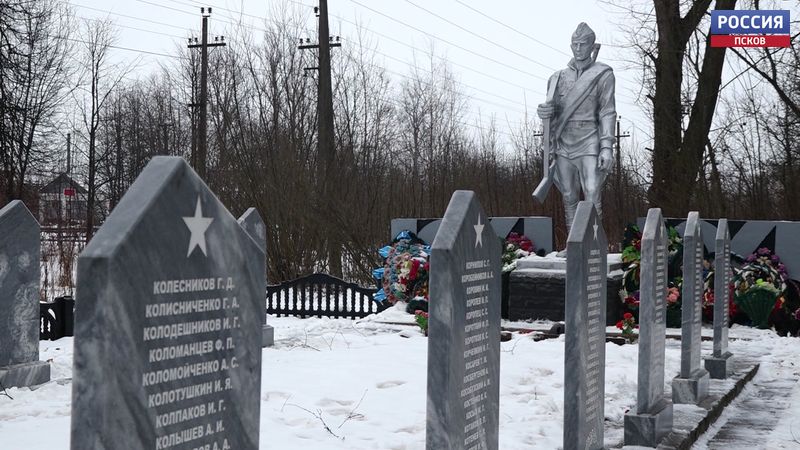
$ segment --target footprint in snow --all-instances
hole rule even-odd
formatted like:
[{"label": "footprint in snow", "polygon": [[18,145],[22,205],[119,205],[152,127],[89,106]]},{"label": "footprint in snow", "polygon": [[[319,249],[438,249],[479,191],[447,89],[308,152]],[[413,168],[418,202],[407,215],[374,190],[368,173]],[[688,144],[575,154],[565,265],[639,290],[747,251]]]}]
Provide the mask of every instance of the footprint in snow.
[{"label": "footprint in snow", "polygon": [[384,381],[386,382],[381,382],[376,385],[377,388],[381,389],[385,389],[400,386],[407,383],[404,381]]},{"label": "footprint in snow", "polygon": [[323,407],[334,405],[344,406],[348,406],[353,404],[353,402],[349,400],[339,400],[327,398],[320,399],[315,405]]}]

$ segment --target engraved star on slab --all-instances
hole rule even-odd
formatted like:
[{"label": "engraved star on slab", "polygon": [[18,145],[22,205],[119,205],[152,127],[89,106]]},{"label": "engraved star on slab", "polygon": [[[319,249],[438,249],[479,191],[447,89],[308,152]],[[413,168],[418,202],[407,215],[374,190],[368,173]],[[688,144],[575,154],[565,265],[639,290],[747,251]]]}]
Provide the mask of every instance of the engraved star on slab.
[{"label": "engraved star on slab", "polygon": [[207,256],[205,233],[208,228],[214,219],[210,217],[203,217],[200,195],[198,195],[194,216],[187,217],[183,217],[184,222],[189,229],[191,234],[187,254],[187,258],[191,255],[192,251],[198,246],[205,256]]},{"label": "engraved star on slab", "polygon": [[598,240],[598,238],[597,234],[599,226],[597,222],[597,219],[595,219],[595,222],[593,226],[594,236],[594,240]]},{"label": "engraved star on slab", "polygon": [[482,247],[482,233],[485,226],[485,225],[481,223],[480,213],[479,215],[478,213],[478,218],[477,223],[474,227],[476,234],[476,240],[475,245],[476,249],[479,245]]}]

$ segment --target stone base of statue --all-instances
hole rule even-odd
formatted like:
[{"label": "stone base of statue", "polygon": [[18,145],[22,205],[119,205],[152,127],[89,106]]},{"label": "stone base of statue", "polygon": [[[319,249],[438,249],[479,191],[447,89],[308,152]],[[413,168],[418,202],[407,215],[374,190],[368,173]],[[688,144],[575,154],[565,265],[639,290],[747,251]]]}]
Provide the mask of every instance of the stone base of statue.
[{"label": "stone base of statue", "polygon": [[676,404],[698,404],[708,395],[709,381],[709,373],[704,369],[700,368],[687,378],[675,377],[672,382],[672,401]]},{"label": "stone base of statue", "polygon": [[[508,294],[508,320],[541,320],[564,321],[565,299],[566,259],[557,257],[554,252],[544,257],[530,256],[517,260],[516,269],[510,272]],[[613,326],[622,316],[623,304],[618,294],[622,286],[621,254],[608,254],[607,303],[606,325]]]},{"label": "stone base of statue", "polygon": [[726,379],[733,373],[733,356],[731,352],[727,352],[719,357],[710,356],[704,359],[704,367],[709,373],[711,379]]},{"label": "stone base of statue", "polygon": [[0,367],[0,383],[3,388],[18,387],[28,387],[42,384],[50,380],[50,364],[44,361],[33,361],[4,367]]},{"label": "stone base of statue", "polygon": [[274,327],[265,323],[262,327],[262,348],[271,347],[274,345]]},{"label": "stone base of statue", "polygon": [[651,413],[645,413],[639,414],[631,412],[624,416],[624,446],[632,445],[650,447],[657,447],[659,443],[672,430],[673,420],[673,404],[666,399],[664,399],[653,408]]}]

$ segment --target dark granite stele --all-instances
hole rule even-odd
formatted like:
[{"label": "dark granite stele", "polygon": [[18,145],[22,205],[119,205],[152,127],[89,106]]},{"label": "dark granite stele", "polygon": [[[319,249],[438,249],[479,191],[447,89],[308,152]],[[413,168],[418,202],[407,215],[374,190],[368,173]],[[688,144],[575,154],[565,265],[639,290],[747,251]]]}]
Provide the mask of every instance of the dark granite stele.
[{"label": "dark granite stele", "polygon": [[[566,270],[541,271],[526,269],[518,269],[510,272],[509,281],[508,319],[514,321],[537,320],[549,320],[559,322],[564,321],[565,315]],[[606,321],[606,326],[614,326],[623,313],[623,304],[619,294],[622,287],[622,273],[607,276],[606,287],[606,306],[607,310]]]},{"label": "dark granite stele", "polygon": [[158,156],[151,160],[79,257],[76,299],[71,426],[71,449],[76,450],[192,448],[256,450],[259,446],[262,324],[265,313],[265,254],[193,170],[182,158]]},{"label": "dark granite stele", "polygon": [[635,409],[625,415],[624,422],[624,441],[626,445],[634,445],[654,447],[671,431],[673,422],[673,404],[664,396],[666,320],[667,266],[668,256],[667,235],[661,210],[657,208],[650,208],[641,238],[640,296],[639,313],[640,324],[637,393],[637,404]]},{"label": "dark granite stele", "polygon": [[673,403],[684,403],[699,404],[708,393],[709,383],[709,372],[700,366],[701,356],[701,327],[703,287],[703,278],[702,274],[703,266],[704,248],[698,211],[689,212],[683,237],[683,272],[681,334],[681,366],[680,373],[672,380],[672,397]]},{"label": "dark granite stele", "polygon": [[592,202],[580,201],[567,240],[567,259],[565,303],[565,336],[564,427],[563,450],[602,450],[604,443],[605,344],[607,257],[607,240],[600,219]]},{"label": "dark granite stele", "polygon": [[[713,326],[714,333],[713,354],[704,359],[704,366],[712,379],[725,379],[732,373],[734,357],[728,349],[729,305],[727,301],[714,301]],[[731,280],[730,253],[730,240],[727,219],[719,219],[715,238],[714,283],[715,300],[717,298],[716,293],[723,292],[727,300]]]},{"label": "dark granite stele", "polygon": [[5,388],[16,387],[28,387],[42,384],[50,380],[50,366],[47,362],[39,360],[39,334],[40,326],[39,303],[40,271],[40,229],[39,224],[24,204],[18,200],[12,200],[0,210],[0,311],[0,385]]},{"label": "dark granite stele", "polygon": [[500,319],[501,307],[501,247],[473,191],[456,191],[452,196],[432,245],[431,255],[430,296],[436,299],[429,305],[426,450],[497,450],[499,445]]},{"label": "dark granite stele", "polygon": [[[266,226],[261,216],[256,208],[250,206],[237,221],[242,227],[261,249],[265,255],[265,267],[268,267],[267,252]],[[272,347],[274,344],[274,328],[267,323],[266,313],[263,318],[262,331],[262,347]],[[264,301],[266,302],[266,292]],[[267,279],[265,272],[265,281]]]}]

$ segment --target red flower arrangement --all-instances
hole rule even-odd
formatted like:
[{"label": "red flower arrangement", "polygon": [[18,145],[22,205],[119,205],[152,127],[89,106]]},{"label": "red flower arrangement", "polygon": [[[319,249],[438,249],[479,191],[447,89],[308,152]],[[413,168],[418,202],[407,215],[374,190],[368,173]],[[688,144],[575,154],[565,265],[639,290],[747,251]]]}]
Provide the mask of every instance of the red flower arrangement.
[{"label": "red flower arrangement", "polygon": [[636,320],[631,312],[627,312],[623,314],[623,319],[617,322],[616,327],[622,331],[622,335],[630,342],[636,339],[636,334],[634,330],[640,328],[636,324]]},{"label": "red flower arrangement", "polygon": [[425,311],[421,310],[415,310],[415,320],[417,324],[427,337],[428,331],[428,325],[429,313]]}]

